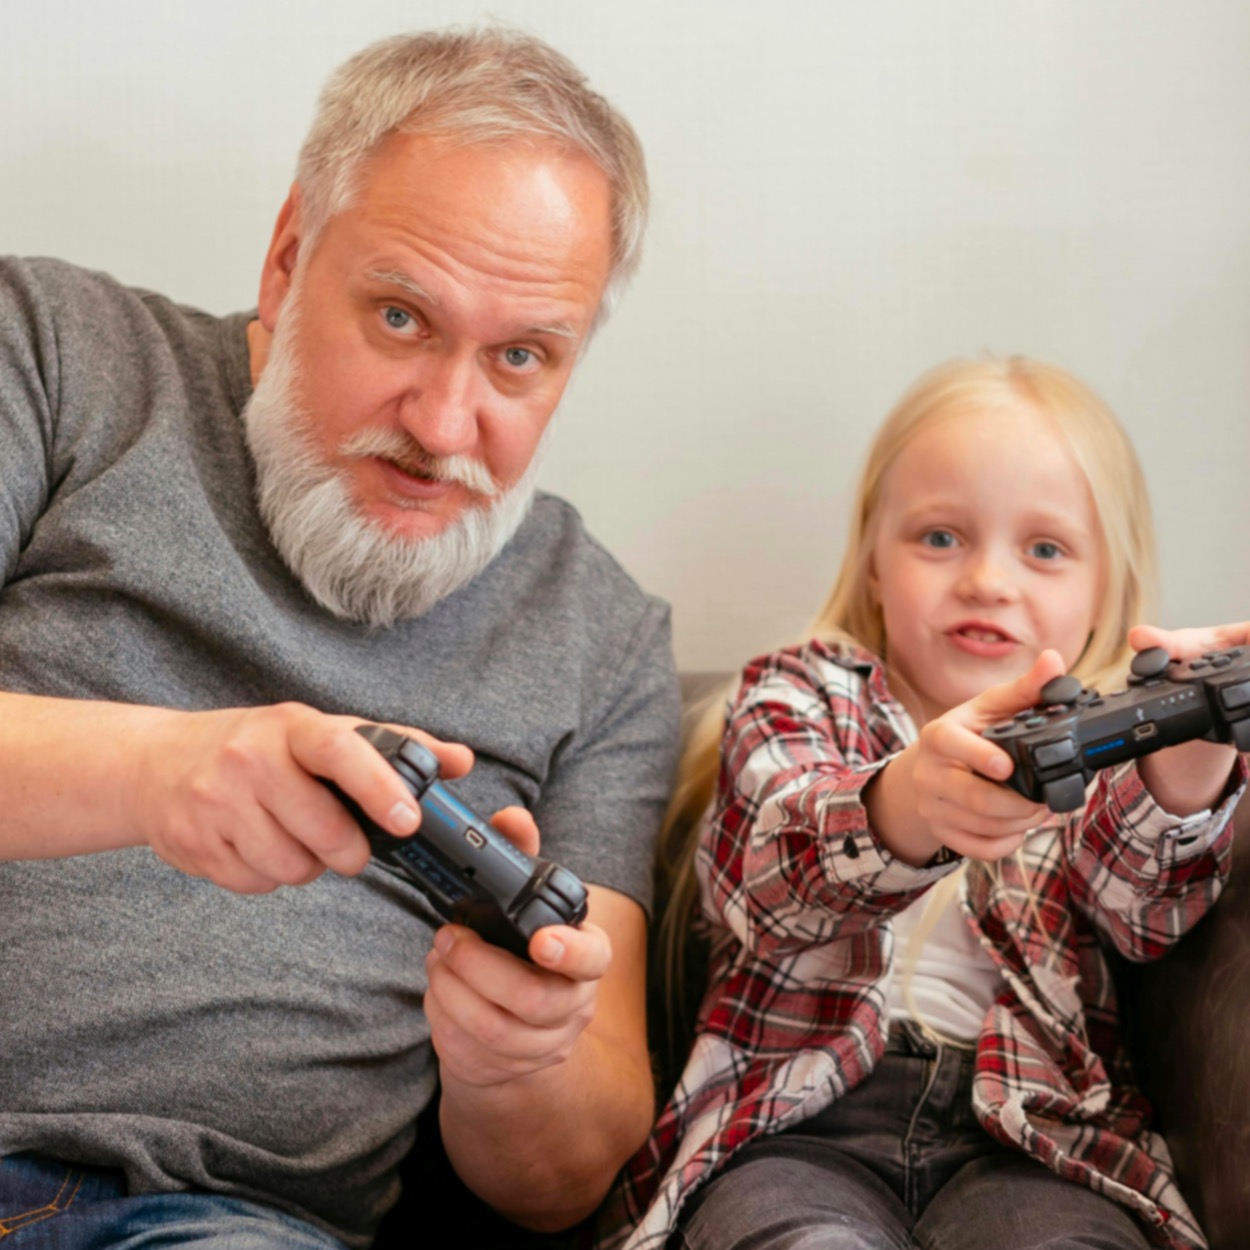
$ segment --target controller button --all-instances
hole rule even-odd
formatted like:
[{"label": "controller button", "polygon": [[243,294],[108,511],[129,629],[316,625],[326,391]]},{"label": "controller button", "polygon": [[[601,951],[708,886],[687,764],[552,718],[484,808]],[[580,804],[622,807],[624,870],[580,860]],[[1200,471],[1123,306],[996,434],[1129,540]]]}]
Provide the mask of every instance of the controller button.
[{"label": "controller button", "polygon": [[563,919],[545,900],[535,897],[525,904],[516,918],[517,927],[524,933],[530,936],[540,928],[550,925],[563,923]]},{"label": "controller button", "polygon": [[1140,652],[1135,655],[1130,665],[1132,673],[1136,676],[1145,680],[1159,676],[1165,671],[1170,661],[1170,657],[1165,649],[1161,647],[1151,647]]},{"label": "controller button", "polygon": [[1201,658],[1193,660],[1188,667],[1193,671],[1200,671],[1210,666],[1211,662],[1208,658]]},{"label": "controller button", "polygon": [[1045,716],[1033,716],[1024,722],[1025,728],[1031,729],[1041,727],[1047,723]]},{"label": "controller button", "polygon": [[406,764],[415,771],[424,789],[437,779],[439,772],[438,758],[421,744],[407,737],[396,752],[396,759]]},{"label": "controller button", "polygon": [[1058,766],[1072,761],[1077,758],[1076,744],[1069,739],[1043,744],[1034,748],[1033,756],[1037,768],[1046,768]]},{"label": "controller button", "polygon": [[1233,658],[1226,655],[1222,655],[1212,659],[1211,664],[1212,668],[1222,668],[1227,667],[1232,664]]},{"label": "controller button", "polygon": [[1231,659],[1235,659],[1240,658],[1243,652],[1242,648],[1233,648],[1226,651],[1225,654]]},{"label": "controller button", "polygon": [[1231,711],[1250,706],[1250,680],[1234,685],[1227,686],[1220,691],[1220,699],[1225,709]]},{"label": "controller button", "polygon": [[1015,715],[1014,720],[1018,722],[1024,722],[1034,717],[1036,713],[1034,709],[1029,709],[1024,711],[1020,712]]},{"label": "controller button", "polygon": [[1041,701],[1046,704],[1073,704],[1084,689],[1078,678],[1068,675],[1064,675],[1052,679],[1043,686],[1041,692]]},{"label": "controller button", "polygon": [[1055,812],[1064,812],[1078,810],[1085,803],[1085,791],[1083,777],[1080,773],[1046,783],[1042,788],[1044,800],[1049,808]]}]

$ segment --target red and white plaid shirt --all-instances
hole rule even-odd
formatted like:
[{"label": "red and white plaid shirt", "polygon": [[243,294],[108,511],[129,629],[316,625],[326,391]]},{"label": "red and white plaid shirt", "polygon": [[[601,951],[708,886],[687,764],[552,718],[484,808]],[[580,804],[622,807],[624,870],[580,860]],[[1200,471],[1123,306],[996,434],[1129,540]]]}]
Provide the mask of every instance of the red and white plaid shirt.
[{"label": "red and white plaid shirt", "polygon": [[[861,791],[883,765],[917,736],[914,723],[888,691],[880,663],[868,653],[811,642],[748,664],[724,737],[717,797],[703,829],[698,864],[704,912],[714,935],[710,979],[689,1064],[648,1142],[624,1173],[600,1223],[602,1247],[656,1250],[666,1242],[682,1202],[744,1143],[805,1121],[865,1078],[883,1053],[887,1021],[883,1012],[894,944],[889,919],[956,865],[916,869],[891,856],[868,827]],[[984,1129],[1067,1177],[1117,1200],[1138,1214],[1156,1245],[1193,1249],[1207,1244],[1176,1185],[1165,1141],[1148,1127],[1150,1108],[1136,1087],[1119,1035],[1114,989],[1102,948],[1108,942],[1131,960],[1156,958],[1193,926],[1217,898],[1228,871],[1232,833],[1230,815],[1248,774],[1241,757],[1224,801],[1216,812],[1181,821],[1155,805],[1131,764],[1101,772],[1081,813],[1054,817],[1027,838],[1021,856],[990,865],[968,861],[963,907],[981,942],[1002,972],[1006,984],[986,1015],[977,1049],[973,1104]]]}]

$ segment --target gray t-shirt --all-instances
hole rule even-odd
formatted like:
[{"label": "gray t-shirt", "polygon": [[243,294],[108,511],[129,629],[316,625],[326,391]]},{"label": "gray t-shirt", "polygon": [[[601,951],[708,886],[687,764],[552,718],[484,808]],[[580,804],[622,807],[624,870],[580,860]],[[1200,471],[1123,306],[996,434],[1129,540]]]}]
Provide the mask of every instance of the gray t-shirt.
[{"label": "gray t-shirt", "polygon": [[[245,314],[218,320],[55,261],[0,262],[0,688],[195,709],[301,701],[324,710],[413,725],[475,748],[477,765],[454,789],[484,814],[518,802],[535,812],[547,857],[649,906],[650,844],[666,799],[675,752],[678,701],[666,615],[588,535],[568,504],[541,494],[513,541],[477,579],[421,617],[381,631],[334,619],[312,602],[279,559],[257,515],[240,411],[250,393]],[[430,932],[412,886],[375,866],[353,880],[332,875],[264,897],[237,896],[171,869],[145,848],[68,859],[0,864],[0,1154],[26,1150],[124,1168],[135,1192],[195,1187],[262,1201],[311,1219],[362,1245],[396,1194],[395,1168],[437,1077],[422,1005]]]}]

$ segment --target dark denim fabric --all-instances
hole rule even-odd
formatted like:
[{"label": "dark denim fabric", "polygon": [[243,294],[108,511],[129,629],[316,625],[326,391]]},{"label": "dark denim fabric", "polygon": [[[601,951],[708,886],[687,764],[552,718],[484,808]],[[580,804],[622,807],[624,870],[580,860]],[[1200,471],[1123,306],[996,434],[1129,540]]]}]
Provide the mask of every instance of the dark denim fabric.
[{"label": "dark denim fabric", "polygon": [[684,1209],[671,1245],[682,1250],[981,1250],[1144,1250],[1149,1244],[1133,1217],[1113,1201],[1055,1176],[1039,1163],[992,1140],[976,1122],[971,1105],[973,1054],[932,1043],[911,1026],[893,1032],[886,1055],[871,1076],[851,1093],[800,1126],[746,1146]]}]

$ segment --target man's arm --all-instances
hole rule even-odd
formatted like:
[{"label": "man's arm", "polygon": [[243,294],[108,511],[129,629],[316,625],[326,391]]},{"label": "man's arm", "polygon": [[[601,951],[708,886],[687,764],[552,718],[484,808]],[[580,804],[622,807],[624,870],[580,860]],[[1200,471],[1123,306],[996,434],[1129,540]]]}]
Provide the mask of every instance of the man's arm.
[{"label": "man's arm", "polygon": [[[380,755],[355,732],[356,718],[327,715],[300,704],[193,712],[107,702],[0,693],[0,860],[54,858],[145,844],[173,866],[241,893],[257,893],[312,880],[327,868],[349,875],[361,871],[369,860],[369,845],[353,820],[317,778],[331,778],[381,825],[400,835],[416,829],[420,815],[406,787]],[[466,748],[437,743],[417,732],[435,751],[447,776],[464,773],[472,757]]]},{"label": "man's arm", "polygon": [[531,941],[532,968],[460,927],[440,930],[430,962],[430,987],[426,1007],[440,1060],[442,1137],[450,1160],[465,1183],[500,1212],[521,1225],[548,1231],[568,1227],[594,1211],[618,1170],[644,1139],[653,1119],[654,1093],[645,1028],[645,916],[638,903],[613,891],[591,885],[589,919],[580,931],[558,926],[540,931]]}]

